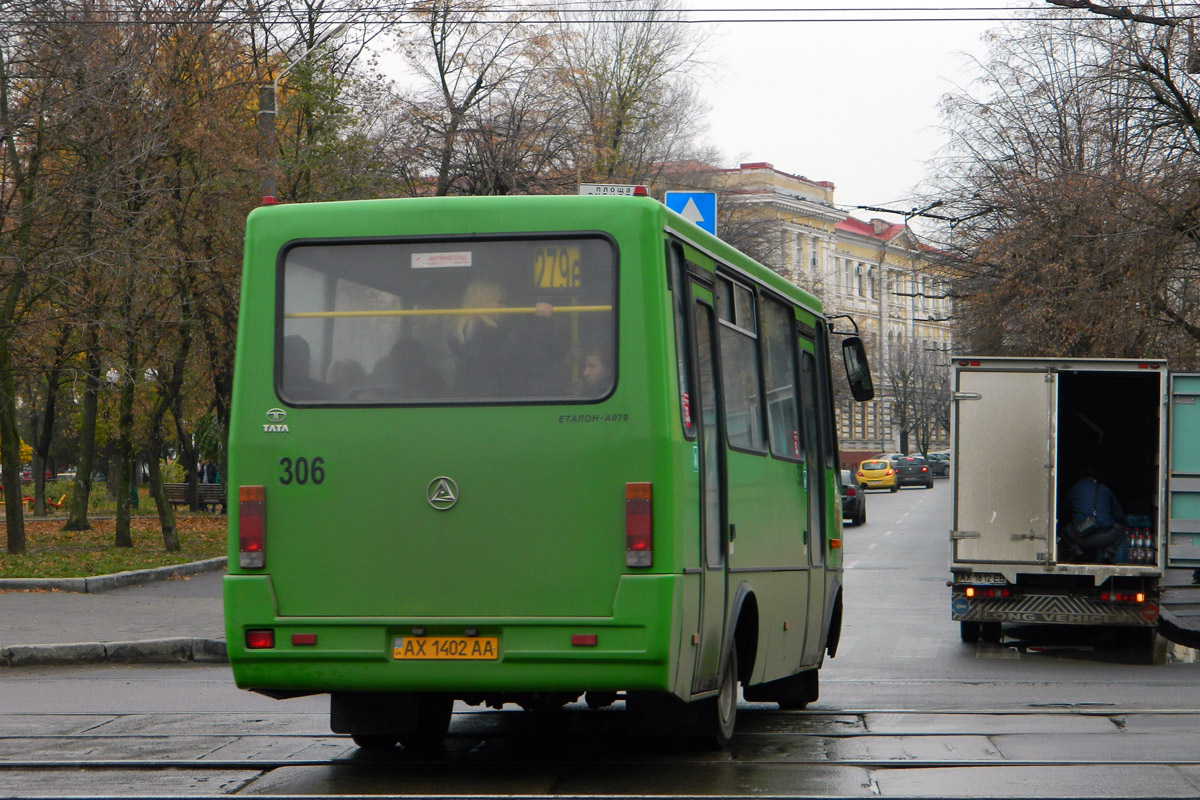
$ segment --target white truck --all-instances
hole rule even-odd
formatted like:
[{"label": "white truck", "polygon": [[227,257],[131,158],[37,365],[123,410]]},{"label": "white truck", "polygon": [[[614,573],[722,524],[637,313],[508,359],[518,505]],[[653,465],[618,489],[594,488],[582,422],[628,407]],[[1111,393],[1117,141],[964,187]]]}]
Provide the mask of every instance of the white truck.
[{"label": "white truck", "polygon": [[[1200,568],[1200,375],[1170,375],[1164,360],[967,357],[954,358],[951,427],[952,446],[951,609],[964,641],[1000,641],[1004,623],[1126,626],[1145,629],[1151,642],[1158,624],[1167,567]],[[1090,467],[1113,490],[1129,519],[1129,534],[1114,563],[1072,563],[1060,538],[1061,523],[1070,518],[1065,501],[1066,490]]]}]

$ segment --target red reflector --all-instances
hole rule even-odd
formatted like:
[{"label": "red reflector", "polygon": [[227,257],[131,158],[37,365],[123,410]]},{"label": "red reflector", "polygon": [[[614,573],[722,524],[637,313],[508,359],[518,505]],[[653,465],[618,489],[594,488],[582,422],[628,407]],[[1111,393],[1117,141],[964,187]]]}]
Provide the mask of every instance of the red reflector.
[{"label": "red reflector", "polygon": [[652,496],[651,484],[646,482],[626,483],[625,511],[626,526],[626,564],[631,567],[648,567],[652,565],[653,555]]},{"label": "red reflector", "polygon": [[317,644],[317,634],[292,634],[291,641],[294,646],[312,646]]},{"label": "red reflector", "polygon": [[597,634],[573,634],[571,637],[571,644],[574,646],[597,646]]},{"label": "red reflector", "polygon": [[274,647],[274,631],[270,629],[263,629],[259,630],[248,630],[245,637],[247,649],[270,649]]},{"label": "red reflector", "polygon": [[245,568],[261,568],[265,566],[265,486],[240,486],[239,494],[239,566]]}]

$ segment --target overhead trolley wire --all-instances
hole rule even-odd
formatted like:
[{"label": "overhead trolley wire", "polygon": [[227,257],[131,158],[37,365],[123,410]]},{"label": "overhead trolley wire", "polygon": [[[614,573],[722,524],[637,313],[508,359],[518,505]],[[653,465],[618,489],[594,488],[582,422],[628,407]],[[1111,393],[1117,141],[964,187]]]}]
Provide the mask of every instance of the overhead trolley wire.
[{"label": "overhead trolley wire", "polygon": [[[1064,18],[1064,9],[1048,6],[1024,6],[982,5],[955,7],[935,6],[841,6],[771,8],[767,7],[742,8],[718,7],[669,9],[666,15],[650,16],[647,8],[624,9],[621,17],[583,3],[560,2],[497,6],[470,12],[474,19],[498,18],[523,13],[534,15],[512,21],[518,24],[547,24],[553,22],[569,24],[721,24],[920,23],[1046,21]],[[380,25],[411,25],[423,23],[420,18],[411,18],[411,10],[406,4],[393,5],[332,7],[320,16],[323,22]],[[57,19],[50,17],[27,17],[0,11],[0,23],[116,24],[121,25],[178,25],[181,20],[168,18],[169,12],[156,10],[153,18],[103,20],[105,14],[118,15],[127,10],[115,2],[91,19]],[[196,17],[186,20],[193,24],[239,24],[263,21],[264,15],[249,13],[242,7],[231,13]],[[404,16],[389,19],[392,14]]]}]

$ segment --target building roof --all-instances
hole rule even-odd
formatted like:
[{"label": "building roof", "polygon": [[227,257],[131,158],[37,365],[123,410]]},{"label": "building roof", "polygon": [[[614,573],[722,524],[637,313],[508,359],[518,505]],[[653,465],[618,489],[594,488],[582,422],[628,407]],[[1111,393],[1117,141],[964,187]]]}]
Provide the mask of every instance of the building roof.
[{"label": "building roof", "polygon": [[835,225],[835,230],[839,230],[885,241],[890,241],[906,231],[906,225],[899,223],[889,223],[883,220],[876,219],[866,222],[853,217],[848,217]]}]

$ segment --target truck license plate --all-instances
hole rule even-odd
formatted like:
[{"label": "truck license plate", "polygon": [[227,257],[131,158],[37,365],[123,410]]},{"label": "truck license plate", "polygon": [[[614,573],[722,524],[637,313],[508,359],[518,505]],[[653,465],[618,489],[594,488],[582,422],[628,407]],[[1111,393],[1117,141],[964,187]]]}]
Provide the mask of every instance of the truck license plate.
[{"label": "truck license plate", "polygon": [[1008,582],[1003,575],[992,573],[971,573],[969,574],[955,573],[955,582],[960,583],[985,584],[1007,584]]},{"label": "truck license plate", "polygon": [[393,647],[393,659],[399,660],[498,660],[498,637],[464,636],[460,637],[428,636],[403,636],[394,638]]}]

